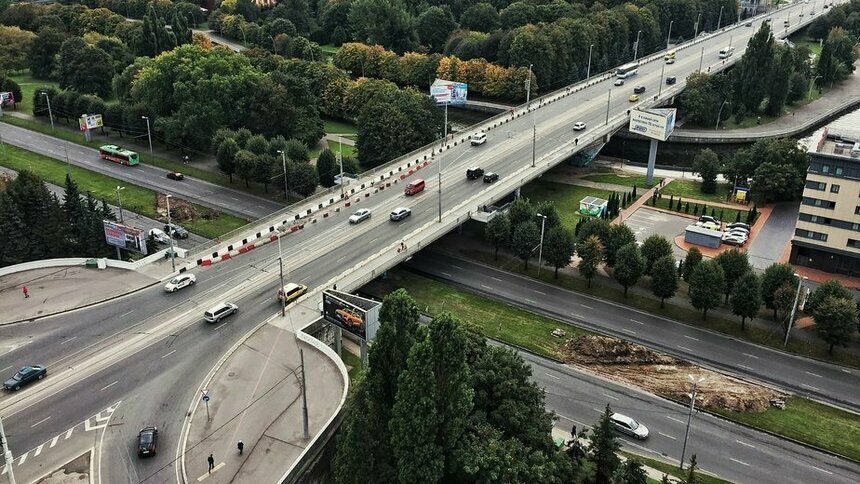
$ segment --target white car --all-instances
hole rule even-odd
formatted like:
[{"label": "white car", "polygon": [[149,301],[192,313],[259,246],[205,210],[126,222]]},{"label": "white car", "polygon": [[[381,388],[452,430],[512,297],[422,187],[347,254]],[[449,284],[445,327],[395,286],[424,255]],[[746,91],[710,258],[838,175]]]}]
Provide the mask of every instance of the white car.
[{"label": "white car", "polygon": [[696,225],[700,227],[712,230],[720,230],[720,225],[713,222],[707,221],[709,222],[703,222],[699,221],[701,222],[696,222],[695,226]]},{"label": "white car", "polygon": [[390,221],[399,221],[404,219],[411,215],[411,209],[404,207],[396,207],[390,214]]},{"label": "white car", "polygon": [[668,58],[670,59],[666,59],[665,62],[667,64],[674,64],[675,62],[675,58]]},{"label": "white car", "polygon": [[357,224],[371,217],[371,211],[368,209],[358,209],[354,214],[349,217],[349,223],[353,224]]},{"label": "white car", "polygon": [[617,413],[613,413],[611,417],[610,417],[617,431],[631,436],[640,440],[644,440],[648,438],[649,434],[648,428],[639,423],[635,420],[627,416]]},{"label": "white car", "polygon": [[170,243],[171,238],[163,231],[160,229],[154,228],[149,230],[148,235],[152,237],[159,243],[166,244]]},{"label": "white car", "polygon": [[737,227],[733,228],[729,228],[724,232],[731,234],[736,234],[743,235],[748,237],[750,233],[749,230],[743,228]]},{"label": "white car", "polygon": [[724,234],[722,238],[722,242],[726,244],[731,245],[742,246],[747,242],[748,238],[742,235],[732,234]]},{"label": "white car", "polygon": [[164,286],[164,290],[169,293],[175,292],[182,288],[190,286],[196,284],[196,275],[189,273],[184,273],[175,277]]},{"label": "white car", "polygon": [[581,131],[586,129],[586,123],[582,122],[578,122],[573,125],[573,130],[576,131]]},{"label": "white car", "polygon": [[622,79],[616,79],[614,83],[615,86],[620,86],[624,85],[624,82],[626,82]]}]

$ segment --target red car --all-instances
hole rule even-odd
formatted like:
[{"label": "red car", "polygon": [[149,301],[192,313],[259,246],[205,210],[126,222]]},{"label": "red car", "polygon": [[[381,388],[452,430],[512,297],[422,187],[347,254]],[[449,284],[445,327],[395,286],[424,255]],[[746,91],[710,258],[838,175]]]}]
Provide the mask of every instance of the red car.
[{"label": "red car", "polygon": [[176,172],[170,172],[166,174],[166,177],[170,179],[180,181],[184,179],[184,175],[182,173]]}]

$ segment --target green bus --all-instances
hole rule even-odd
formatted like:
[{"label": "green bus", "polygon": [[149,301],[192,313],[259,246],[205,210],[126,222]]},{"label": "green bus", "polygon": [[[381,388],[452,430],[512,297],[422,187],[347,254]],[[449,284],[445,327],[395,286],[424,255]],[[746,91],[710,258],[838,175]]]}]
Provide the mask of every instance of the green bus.
[{"label": "green bus", "polygon": [[104,145],[99,148],[99,157],[113,162],[125,165],[133,166],[139,164],[139,157],[138,153],[125,149],[115,145]]}]

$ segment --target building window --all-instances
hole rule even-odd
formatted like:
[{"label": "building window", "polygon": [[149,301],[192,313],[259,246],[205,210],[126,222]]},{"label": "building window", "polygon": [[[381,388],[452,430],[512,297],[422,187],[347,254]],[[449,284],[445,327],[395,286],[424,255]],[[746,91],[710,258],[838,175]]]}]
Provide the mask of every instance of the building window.
[{"label": "building window", "polygon": [[850,239],[848,239],[847,247],[848,245],[848,247],[860,249],[860,240]]},{"label": "building window", "polygon": [[843,173],[843,168],[841,167],[836,167],[835,170],[835,174],[838,175],[842,175]]},{"label": "building window", "polygon": [[799,237],[811,239],[826,242],[828,237],[827,234],[810,231],[802,229],[795,229],[795,235]]},{"label": "building window", "polygon": [[860,206],[856,206],[855,209],[855,215],[860,215]]},{"label": "building window", "polygon": [[823,191],[826,187],[826,183],[814,181],[807,181],[806,184],[806,188],[810,188],[808,189]]},{"label": "building window", "polygon": [[824,173],[829,173],[830,169],[830,166],[828,165],[821,165],[821,172]]},{"label": "building window", "polygon": [[818,216],[812,215],[809,217],[809,221],[813,223],[818,223]]},{"label": "building window", "polygon": [[860,231],[860,223],[852,223],[851,228],[852,230],[856,231]]},{"label": "building window", "polygon": [[836,204],[834,201],[824,200],[804,196],[801,202],[805,205],[814,206],[824,208],[831,209],[835,208]]},{"label": "building window", "polygon": [[839,193],[840,185],[834,184],[832,184],[831,187],[830,191],[833,193]]}]

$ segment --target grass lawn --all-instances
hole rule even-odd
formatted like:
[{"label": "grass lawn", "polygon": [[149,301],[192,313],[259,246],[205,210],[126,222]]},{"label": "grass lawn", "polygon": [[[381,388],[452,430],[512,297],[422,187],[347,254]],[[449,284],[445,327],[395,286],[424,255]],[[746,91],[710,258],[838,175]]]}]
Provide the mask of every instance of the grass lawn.
[{"label": "grass lawn", "polygon": [[785,410],[771,408],[762,413],[742,413],[723,411],[716,412],[730,419],[761,428],[844,455],[855,460],[860,460],[860,417],[798,396],[787,398]]},{"label": "grass lawn", "polygon": [[[746,222],[747,213],[747,209],[731,209],[711,206],[707,204],[707,215],[711,215],[713,211],[715,217],[724,222],[731,223],[736,221],[740,212],[740,222]],[[703,206],[694,202],[690,202],[689,214],[694,215],[703,215],[702,210]],[[657,201],[657,208],[669,209],[668,205],[671,199],[665,196]],[[646,204],[650,206],[650,200]],[[693,223],[696,221],[692,220],[689,222]],[[698,204],[698,214],[696,209]],[[687,204],[682,200],[685,206]],[[675,208],[671,210],[677,211]],[[684,213],[682,210],[680,213]],[[677,201],[677,196],[675,200]]]},{"label": "grass lawn", "polygon": [[[634,459],[639,461],[644,465],[650,467],[670,476],[681,478],[687,478],[687,472],[681,470],[674,464],[670,464],[663,461],[653,459],[636,454],[624,451],[619,452],[629,459]],[[696,483],[705,484],[729,484],[732,482],[725,480],[700,472],[696,472]],[[689,461],[685,464],[689,465]]]},{"label": "grass lawn", "polygon": [[573,229],[580,218],[585,217],[578,212],[580,200],[588,196],[592,196],[607,199],[612,192],[605,190],[561,183],[536,180],[523,187],[521,193],[533,203],[542,202],[548,200],[553,201],[564,226],[569,229]]},{"label": "grass lawn", "polygon": [[342,156],[346,157],[353,156],[353,157],[357,156],[357,152],[354,146],[351,146],[346,144],[342,144],[337,141],[328,140],[327,142],[329,147],[334,153],[338,153],[342,145]]},{"label": "grass lawn", "polygon": [[330,55],[336,54],[340,49],[340,47],[335,47],[334,45],[330,44],[323,44],[325,45],[320,45],[320,49],[324,52]]},{"label": "grass lawn", "polygon": [[[127,182],[71,165],[71,173],[82,193],[91,192],[98,199],[104,199],[110,203],[116,203],[116,186],[126,186],[121,195],[123,208],[157,220],[160,216],[155,209],[156,192],[148,189],[132,185]],[[65,177],[68,169],[66,164],[58,160],[12,146],[7,144],[0,164],[16,171],[29,169],[48,182],[61,187],[65,185]],[[217,237],[247,224],[246,220],[227,214],[221,214],[216,218],[208,220],[202,218],[190,221],[183,221],[182,225],[191,231],[209,238]],[[201,212],[210,212],[207,207],[195,206]]]},{"label": "grass lawn", "polygon": [[550,334],[555,328],[563,328],[569,336],[589,333],[542,316],[537,315],[467,292],[437,281],[403,270],[390,271],[387,279],[377,279],[363,289],[381,297],[398,288],[405,288],[416,301],[422,311],[431,315],[448,312],[462,321],[479,327],[486,336],[528,349],[540,355],[557,358],[563,345],[563,339],[554,337]]},{"label": "grass lawn", "polygon": [[626,186],[631,187],[636,186],[639,188],[650,188],[654,186],[654,184],[646,184],[647,176],[631,174],[627,175],[622,175],[611,173],[602,173],[600,174],[586,175],[583,179],[594,182],[601,183],[606,183]]},{"label": "grass lawn", "polygon": [[716,192],[712,194],[703,193],[701,190],[701,182],[694,180],[677,179],[672,181],[660,190],[664,198],[674,195],[676,200],[680,196],[684,199],[692,199],[710,202],[718,202],[725,203],[727,195],[731,190],[731,185],[727,183],[718,183]]},{"label": "grass lawn", "polygon": [[14,74],[10,74],[9,77],[19,84],[22,90],[22,98],[17,104],[17,111],[25,114],[32,115],[33,103],[33,95],[37,88],[52,87],[58,87],[58,83],[53,81],[34,79],[28,70]]},{"label": "grass lawn", "polygon": [[360,371],[362,366],[361,361],[359,356],[352,353],[342,348],[341,356],[343,363],[347,366],[350,383],[354,382]]},{"label": "grass lawn", "polygon": [[323,118],[325,132],[329,134],[344,134],[357,135],[357,126],[351,123],[346,122],[342,120],[324,117]]}]

